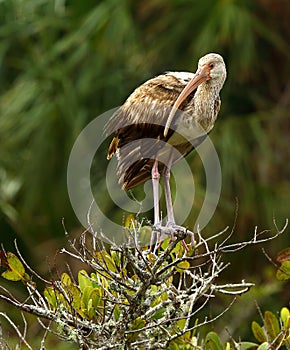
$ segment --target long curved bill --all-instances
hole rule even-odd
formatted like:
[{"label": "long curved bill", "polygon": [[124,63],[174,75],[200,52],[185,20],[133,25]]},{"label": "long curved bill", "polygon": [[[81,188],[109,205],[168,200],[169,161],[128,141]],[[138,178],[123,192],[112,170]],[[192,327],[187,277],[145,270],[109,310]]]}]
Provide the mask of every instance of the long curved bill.
[{"label": "long curved bill", "polygon": [[172,121],[178,109],[181,104],[201,83],[211,79],[208,68],[207,66],[203,66],[196,71],[195,75],[184,88],[178,97],[173,106],[168,117],[164,130],[164,137],[166,137],[170,127]]}]

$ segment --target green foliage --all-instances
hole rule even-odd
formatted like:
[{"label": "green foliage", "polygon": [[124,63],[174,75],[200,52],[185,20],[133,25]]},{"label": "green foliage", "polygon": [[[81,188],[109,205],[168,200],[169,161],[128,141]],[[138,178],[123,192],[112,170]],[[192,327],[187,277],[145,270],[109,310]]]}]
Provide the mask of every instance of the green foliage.
[{"label": "green foliage", "polygon": [[214,332],[209,332],[206,337],[205,340],[205,350],[223,350],[219,336]]},{"label": "green foliage", "polygon": [[[73,218],[66,189],[66,169],[68,157],[74,141],[82,129],[90,120],[103,111],[114,107],[120,103],[124,89],[129,90],[132,75],[136,76],[136,70],[142,74],[142,62],[135,33],[132,29],[133,23],[126,3],[112,0],[82,7],[74,3],[58,7],[54,2],[29,0],[24,2],[16,0],[0,2],[0,13],[7,13],[1,17],[0,36],[1,89],[0,108],[0,137],[3,142],[0,152],[0,182],[3,195],[0,201],[0,208],[9,220],[13,220],[19,234],[24,235],[27,243],[52,234],[59,235],[62,230],[61,225],[55,223],[59,217]],[[125,82],[121,80],[124,75],[128,77]],[[107,76],[110,69],[111,75]]]},{"label": "green foliage", "polygon": [[[173,301],[172,292],[173,275],[182,275],[184,271],[190,264],[185,258],[186,251],[181,242],[170,243],[168,238],[162,244],[165,253],[171,261],[163,259],[161,264],[158,256],[151,252],[146,253],[141,262],[146,264],[146,270],[141,273],[138,267],[133,264],[133,252],[111,249],[110,251],[102,250],[94,252],[94,256],[90,264],[95,271],[89,274],[84,270],[78,271],[78,279],[76,283],[67,273],[62,273],[59,281],[52,282],[43,290],[43,295],[48,304],[48,311],[42,312],[42,316],[49,318],[49,312],[57,324],[61,333],[66,334],[68,341],[78,341],[72,329],[68,330],[61,315],[66,315],[71,327],[78,327],[76,322],[82,323],[82,327],[89,329],[90,325],[94,325],[91,331],[96,327],[99,334],[97,338],[103,336],[101,329],[98,325],[102,325],[106,328],[112,328],[112,333],[121,338],[125,336],[117,332],[127,332],[125,343],[129,345],[140,341],[147,327],[165,319],[170,319],[168,312],[172,312],[173,321],[168,326],[168,335],[179,335],[176,340],[170,341],[170,348],[175,348],[181,344],[192,344],[191,331],[187,332],[182,331],[186,326],[186,318],[179,318],[170,305]],[[21,280],[30,288],[36,291],[36,285],[30,282],[31,278],[26,274],[24,266],[18,258],[12,253],[2,251],[1,256],[1,265],[8,269],[2,273],[2,277],[11,281]],[[150,271],[154,271],[154,282],[149,279],[148,283],[143,279]],[[194,248],[188,250],[188,257],[194,255]],[[25,306],[25,311],[34,312],[29,306]],[[126,324],[127,329],[122,329],[121,324]],[[140,349],[147,348],[140,345]],[[184,349],[191,348],[187,345]]]},{"label": "green foliage", "polygon": [[[68,312],[72,314],[76,312],[85,319],[102,324],[108,319],[114,324],[118,324],[119,319],[126,317],[126,310],[135,296],[134,290],[138,287],[138,275],[129,272],[130,266],[120,252],[114,250],[108,251],[103,250],[95,252],[95,258],[100,267],[96,267],[95,271],[89,275],[84,269],[78,272],[78,283],[74,283],[67,273],[62,273],[58,287],[47,287],[44,291],[44,295],[53,311],[57,311],[60,308],[65,308]],[[149,319],[153,321],[166,317],[167,308],[161,305],[167,305],[170,299],[168,293],[164,289],[165,285],[153,285],[149,287],[149,298],[150,302],[147,308],[155,310],[150,312]],[[136,318],[132,318],[130,328],[133,332],[128,335],[128,344],[135,342],[139,335],[138,330],[142,331],[147,321],[138,315]],[[184,256],[184,248],[179,242],[175,248],[171,250],[170,256],[173,261]],[[157,260],[155,254],[149,253],[147,256],[148,269],[153,268]],[[189,262],[185,260],[179,263],[175,270],[182,273],[184,268],[189,267]],[[122,291],[114,279],[115,273],[122,276]],[[166,284],[166,289],[170,288],[173,278],[170,273],[167,279]],[[185,325],[182,319],[176,323],[177,329]],[[162,243],[164,249],[168,248],[169,242],[169,238]],[[116,301],[113,306],[109,303],[110,296]],[[156,272],[164,270],[165,266],[163,264]],[[129,321],[131,315],[127,314]],[[104,302],[107,298],[108,302]]]},{"label": "green foliage", "polygon": [[290,279],[290,261],[286,261],[282,263],[280,268],[277,272],[276,276],[278,280],[286,280]]},{"label": "green foliage", "polygon": [[285,307],[281,309],[280,315],[280,319],[282,322],[281,326],[280,323],[276,316],[270,311],[266,311],[264,317],[264,326],[263,328],[267,336],[267,340],[276,348],[285,345],[288,349],[290,345],[290,316],[289,310]]},{"label": "green foliage", "polygon": [[286,248],[279,252],[277,257],[276,259],[281,265],[276,274],[277,279],[281,281],[290,279],[290,248]]},{"label": "green foliage", "polygon": [[[206,293],[211,293],[213,278],[198,286],[193,276],[202,281],[200,268],[198,263],[196,274],[191,274],[194,268],[194,260],[203,258],[195,253],[196,247],[205,245],[206,241],[189,245],[185,248],[181,241],[185,237],[185,233],[173,242],[168,239],[163,241],[159,251],[143,248],[118,247],[113,245],[110,250],[105,250],[103,245],[99,245],[99,249],[89,252],[84,244],[78,253],[81,258],[94,271],[89,274],[84,270],[79,270],[77,282],[68,273],[62,273],[58,281],[49,282],[41,297],[35,283],[31,284],[32,276],[24,281],[25,268],[18,258],[12,253],[1,252],[1,265],[9,269],[2,274],[5,279],[12,280],[17,280],[14,276],[20,276],[30,292],[31,290],[37,294],[40,302],[35,305],[26,304],[18,307],[54,321],[57,325],[60,336],[66,336],[66,340],[81,344],[85,342],[91,346],[106,342],[117,343],[116,347],[128,346],[134,349],[146,349],[148,340],[151,344],[162,344],[174,349],[179,347],[190,348],[196,343],[195,332],[199,325],[197,320],[193,328],[189,326],[189,321],[196,313],[192,311],[194,303]],[[210,272],[214,276],[219,274],[219,265],[212,264],[210,259],[209,270],[213,268],[215,272]],[[0,294],[0,298],[13,303],[18,303],[11,297],[7,297]],[[174,280],[179,281],[178,285],[174,287]],[[189,295],[183,287],[189,288]],[[80,241],[85,242],[84,238]]]},{"label": "green foliage", "polygon": [[[263,318],[264,325],[260,326],[257,322],[252,321],[252,332],[261,345],[245,341],[237,343],[232,340],[225,343],[216,332],[210,331],[201,337],[199,331],[206,325],[224,315],[226,310],[223,310],[209,321],[205,316],[201,322],[198,315],[205,307],[208,301],[218,295],[234,296],[244,294],[253,284],[244,282],[219,285],[218,278],[225,266],[221,258],[224,252],[231,251],[234,247],[260,243],[255,237],[255,242],[227,244],[227,238],[215,243],[213,251],[207,243],[212,239],[204,239],[200,236],[198,240],[186,245],[183,240],[187,235],[183,232],[175,231],[173,240],[167,237],[157,248],[120,246],[113,245],[106,249],[102,242],[96,240],[98,236],[84,232],[79,241],[69,241],[73,252],[62,250],[86,264],[91,273],[83,269],[78,272],[76,281],[69,273],[63,272],[57,280],[45,281],[46,287],[41,292],[34,279],[44,280],[29,267],[30,277],[25,270],[28,265],[11,252],[0,251],[1,265],[5,270],[1,276],[10,281],[22,281],[27,288],[28,296],[24,302],[20,302],[6,289],[4,294],[0,294],[0,298],[22,310],[52,323],[47,329],[66,341],[89,348],[99,348],[100,344],[108,343],[103,350],[127,348],[142,350],[156,348],[204,350],[261,349],[272,346],[276,348],[289,345],[290,313],[286,307],[282,308],[279,320],[271,311],[266,311]],[[134,243],[142,234],[142,227],[137,222],[134,231],[130,230],[135,236]],[[24,344],[28,344],[23,334],[17,332]],[[278,255],[285,257],[285,250]],[[225,232],[215,235],[220,238]],[[0,316],[7,318],[1,311]],[[87,247],[98,247],[93,249]]]},{"label": "green foliage", "polygon": [[[220,157],[223,177],[222,196],[214,218],[205,230],[211,234],[232,220],[235,196],[239,202],[238,230],[241,237],[246,237],[255,225],[270,227],[274,215],[278,221],[289,215],[289,112],[289,8],[283,0],[256,1],[234,0],[230,1],[214,0],[195,1],[173,0],[152,0],[144,1],[114,0],[94,1],[2,0],[0,4],[0,187],[0,220],[1,242],[10,242],[17,234],[25,245],[29,256],[43,256],[43,250],[36,245],[64,235],[59,218],[64,217],[70,229],[78,231],[79,225],[70,206],[66,188],[66,165],[72,145],[82,128],[99,113],[121,104],[134,88],[147,79],[166,70],[194,70],[199,57],[207,51],[217,51],[224,56],[228,69],[228,78],[222,93],[222,110],[216,126],[211,135]],[[196,196],[193,210],[185,225],[192,227],[202,205],[206,188],[202,166],[198,157],[190,156],[189,161],[194,171]],[[260,259],[254,251],[248,259],[237,258],[236,265],[248,273],[257,273],[257,279],[266,277]],[[18,261],[8,253],[4,275],[26,282],[27,277]],[[98,294],[89,287],[81,306],[88,317],[98,317],[93,306]],[[104,174],[101,170],[107,166],[105,152],[99,156],[94,176],[99,188],[104,187]],[[277,279],[289,280],[289,261],[280,261]],[[121,219],[123,213],[110,202],[105,205],[110,215]],[[54,308],[62,297],[49,285],[46,290],[55,295]],[[188,265],[182,261],[174,270],[180,274]],[[78,294],[67,280],[66,292]],[[114,308],[114,318],[120,318],[120,310]],[[124,269],[119,272],[127,278],[128,271]],[[147,226],[143,234],[151,233]],[[76,289],[82,291],[79,281]],[[279,299],[272,301],[278,307]],[[278,250],[274,243],[270,249]],[[74,308],[79,305],[76,297]]]},{"label": "green foliage", "polygon": [[270,349],[268,348],[278,349],[284,346],[288,350],[290,347],[290,313],[288,308],[283,307],[280,312],[280,316],[279,320],[271,311],[265,311],[263,319],[263,326],[261,327],[257,322],[253,321],[252,324],[252,331],[255,337],[261,344],[258,348],[259,350],[264,349]]},{"label": "green foliage", "polygon": [[16,255],[10,252],[8,252],[0,251],[0,265],[8,269],[6,271],[2,272],[1,276],[6,279],[12,281],[18,281],[23,280],[21,281],[25,282],[29,281],[29,276],[26,274],[24,266]]}]

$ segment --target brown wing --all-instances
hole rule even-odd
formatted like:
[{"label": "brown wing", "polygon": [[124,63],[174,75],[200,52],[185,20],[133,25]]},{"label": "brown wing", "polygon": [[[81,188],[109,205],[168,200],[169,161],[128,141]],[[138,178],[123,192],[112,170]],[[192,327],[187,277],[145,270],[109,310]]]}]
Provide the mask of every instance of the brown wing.
[{"label": "brown wing", "polygon": [[[149,80],[137,88],[128,98],[125,102],[110,119],[105,127],[105,133],[110,134],[117,131],[117,136],[121,137],[125,140],[126,138],[133,139],[123,130],[131,131],[138,126],[136,132],[140,133],[142,137],[144,133],[147,134],[148,124],[154,124],[154,126],[165,125],[168,115],[168,111],[173,105],[178,96],[186,84],[169,73],[166,74],[161,75]],[[156,130],[156,134],[158,134],[157,129],[153,128]],[[130,128],[125,128],[126,126],[130,126]],[[152,136],[152,130],[150,130]]]},{"label": "brown wing", "polygon": [[[116,133],[109,147],[107,158],[110,159],[116,152],[118,159],[118,166],[117,173],[120,177],[119,182],[123,184],[123,189],[129,189],[143,183],[151,177],[151,170],[156,154],[164,145],[173,134],[171,129],[166,137],[163,136],[164,126],[172,106],[187,82],[177,78],[168,73],[152,79],[146,82],[135,90],[111,118],[106,126],[105,130],[107,134]],[[194,147],[190,143],[186,145],[186,154],[190,152]],[[193,96],[192,94],[183,104],[180,108],[181,110]],[[161,162],[159,168],[162,172],[163,165]]]}]

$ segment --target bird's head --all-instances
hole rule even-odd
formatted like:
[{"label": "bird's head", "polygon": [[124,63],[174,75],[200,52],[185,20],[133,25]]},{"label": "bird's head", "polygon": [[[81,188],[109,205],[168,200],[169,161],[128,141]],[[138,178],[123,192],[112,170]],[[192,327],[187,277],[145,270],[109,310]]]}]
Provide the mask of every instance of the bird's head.
[{"label": "bird's head", "polygon": [[166,136],[174,116],[177,110],[183,101],[195,90],[203,83],[205,83],[218,94],[222,87],[225,81],[226,77],[226,67],[223,58],[218,54],[214,53],[210,53],[200,58],[198,64],[198,68],[194,76],[184,88],[178,97],[173,106],[170,113],[165,126],[164,131],[164,136]]},{"label": "bird's head", "polygon": [[200,59],[198,63],[198,69],[196,73],[196,77],[198,78],[199,76],[199,84],[204,81],[210,81],[214,84],[222,86],[223,85],[226,78],[226,67],[223,58],[218,54],[214,53],[210,53],[200,58]]}]

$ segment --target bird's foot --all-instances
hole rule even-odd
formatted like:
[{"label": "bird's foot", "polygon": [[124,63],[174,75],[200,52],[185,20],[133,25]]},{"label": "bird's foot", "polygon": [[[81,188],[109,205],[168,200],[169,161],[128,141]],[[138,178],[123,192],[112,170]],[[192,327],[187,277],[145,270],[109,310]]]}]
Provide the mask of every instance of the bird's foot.
[{"label": "bird's foot", "polygon": [[[158,240],[159,245],[162,240],[165,239],[166,236],[170,236],[171,241],[173,241],[175,236],[181,236],[185,238],[188,235],[192,236],[191,237],[191,243],[194,244],[194,233],[186,228],[182,226],[178,225],[173,222],[167,222],[166,226],[162,226],[161,223],[156,224],[153,226],[153,230],[156,234],[155,239],[155,244]],[[186,250],[187,252],[189,249],[184,239],[181,240],[182,244]]]}]

